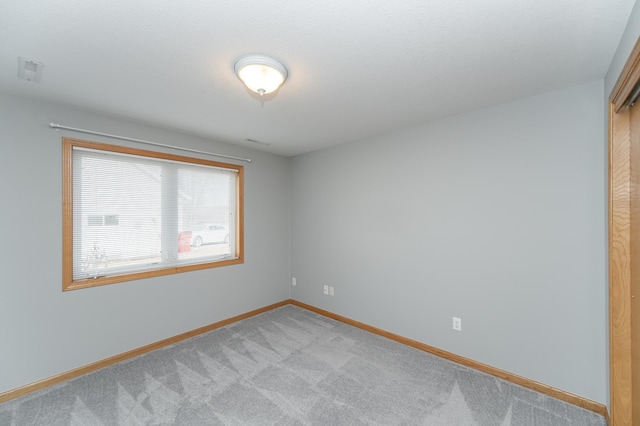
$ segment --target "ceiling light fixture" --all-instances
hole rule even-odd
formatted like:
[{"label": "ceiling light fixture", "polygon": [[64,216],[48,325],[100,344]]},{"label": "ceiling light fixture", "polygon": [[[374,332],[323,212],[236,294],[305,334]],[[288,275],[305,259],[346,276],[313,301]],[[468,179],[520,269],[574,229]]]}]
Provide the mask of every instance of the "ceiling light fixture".
[{"label": "ceiling light fixture", "polygon": [[280,87],[288,77],[287,69],[279,62],[271,58],[260,55],[248,55],[242,57],[235,62],[234,69],[238,77],[245,85],[250,90],[259,94],[260,96],[272,93]]}]

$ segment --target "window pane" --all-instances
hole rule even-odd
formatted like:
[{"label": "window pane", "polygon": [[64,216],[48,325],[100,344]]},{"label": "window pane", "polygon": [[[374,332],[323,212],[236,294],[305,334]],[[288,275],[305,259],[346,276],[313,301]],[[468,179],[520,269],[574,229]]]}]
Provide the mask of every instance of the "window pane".
[{"label": "window pane", "polygon": [[119,224],[119,220],[118,215],[105,215],[104,220],[105,227],[106,226],[118,225]]},{"label": "window pane", "polygon": [[232,181],[235,181],[235,173],[218,170],[209,170],[196,166],[181,169],[179,175],[179,208],[182,215],[180,222],[181,226],[180,235],[183,241],[189,240],[189,244],[179,247],[179,259],[188,259],[229,257],[234,251],[232,242],[233,221],[230,191]]},{"label": "window pane", "polygon": [[103,224],[103,216],[101,215],[89,215],[88,218],[88,226],[102,226]]},{"label": "window pane", "polygon": [[[108,269],[130,269],[135,266],[157,264],[160,260],[161,251],[160,238],[160,215],[161,167],[142,160],[101,154],[90,151],[75,150],[75,171],[74,180],[74,217],[79,218],[89,217],[89,220],[77,220],[73,222],[81,226],[74,229],[74,259],[80,260],[74,263],[74,279],[94,277],[106,274]],[[91,226],[100,216],[100,224],[112,226]],[[117,217],[115,214],[105,215],[104,212],[117,212]],[[90,226],[82,226],[87,222]]]}]

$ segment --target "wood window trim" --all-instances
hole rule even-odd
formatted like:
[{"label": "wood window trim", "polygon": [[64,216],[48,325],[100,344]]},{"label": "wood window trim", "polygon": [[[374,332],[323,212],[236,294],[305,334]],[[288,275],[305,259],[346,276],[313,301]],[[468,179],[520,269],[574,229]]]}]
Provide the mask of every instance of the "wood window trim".
[{"label": "wood window trim", "polygon": [[[173,274],[240,264],[244,263],[244,167],[237,165],[159,152],[69,138],[62,138],[62,145],[63,204],[62,273],[62,290],[66,291]],[[211,262],[177,266],[172,266],[164,268],[74,281],[73,276],[73,146],[99,150],[173,161],[192,163],[233,170],[237,171],[236,190],[236,249],[234,258]]]}]

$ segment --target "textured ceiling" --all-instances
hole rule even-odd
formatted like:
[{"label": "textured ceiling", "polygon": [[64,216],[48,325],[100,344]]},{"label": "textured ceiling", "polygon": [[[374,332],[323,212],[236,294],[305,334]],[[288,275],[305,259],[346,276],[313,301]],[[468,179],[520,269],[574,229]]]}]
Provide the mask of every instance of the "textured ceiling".
[{"label": "textured ceiling", "polygon": [[[635,0],[374,0],[272,1],[192,0],[182,2],[163,0],[113,0],[100,2],[81,0],[0,1],[0,91],[28,96],[154,124],[227,142],[290,156],[359,139],[449,115],[602,78],[606,73]],[[249,94],[232,71],[236,58],[251,53],[261,53],[277,58],[289,69],[289,79],[274,96],[265,97],[264,102]],[[31,83],[17,78],[17,56],[45,63],[42,83]],[[244,142],[247,137],[270,145]],[[60,123],[82,128],[84,123]]]}]

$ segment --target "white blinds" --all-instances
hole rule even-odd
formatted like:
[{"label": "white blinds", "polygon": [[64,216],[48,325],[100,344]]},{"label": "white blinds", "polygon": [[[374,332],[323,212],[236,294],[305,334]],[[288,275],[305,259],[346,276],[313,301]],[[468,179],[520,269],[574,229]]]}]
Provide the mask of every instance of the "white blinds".
[{"label": "white blinds", "polygon": [[75,147],[73,153],[73,279],[77,280],[185,265],[234,258],[236,251],[236,170],[198,164]]}]

